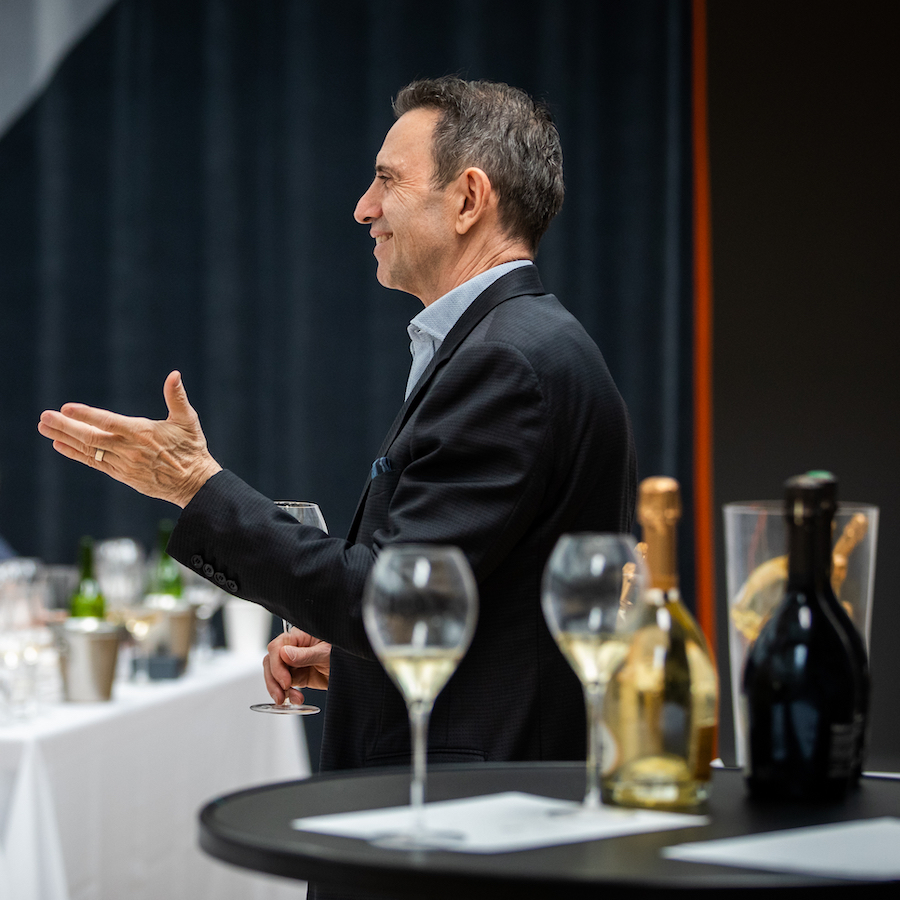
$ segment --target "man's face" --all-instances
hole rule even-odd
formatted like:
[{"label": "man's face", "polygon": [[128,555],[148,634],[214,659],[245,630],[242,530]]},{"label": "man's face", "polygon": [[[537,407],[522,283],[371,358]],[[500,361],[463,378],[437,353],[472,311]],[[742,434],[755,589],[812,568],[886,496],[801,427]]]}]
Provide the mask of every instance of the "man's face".
[{"label": "man's face", "polygon": [[428,305],[444,292],[441,287],[454,260],[457,247],[453,193],[450,189],[436,190],[433,186],[432,134],[439,114],[436,110],[414,109],[401,116],[390,129],[376,158],[375,177],[370,187],[359,200],[354,215],[358,222],[370,225],[370,233],[376,242],[374,253],[378,263],[377,278],[382,285],[411,293]]}]

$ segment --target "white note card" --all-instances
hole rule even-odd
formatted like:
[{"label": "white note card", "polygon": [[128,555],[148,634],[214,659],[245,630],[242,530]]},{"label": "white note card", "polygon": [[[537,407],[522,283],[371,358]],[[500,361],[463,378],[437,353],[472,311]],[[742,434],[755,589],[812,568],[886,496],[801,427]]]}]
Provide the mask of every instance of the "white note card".
[{"label": "white note card", "polygon": [[[640,833],[706,825],[709,819],[701,816],[604,806],[595,812],[583,813],[579,803],[516,792],[507,792],[484,796],[426,804],[426,827],[429,833],[429,844],[435,849],[472,853],[498,853]],[[295,819],[292,824],[295,829],[369,840],[374,840],[392,833],[410,831],[414,824],[409,806]]]},{"label": "white note card", "polygon": [[820,826],[807,827],[735,838],[672,846],[662,850],[665,857],[679,860],[855,880],[887,880],[900,879],[900,819],[887,817]]}]

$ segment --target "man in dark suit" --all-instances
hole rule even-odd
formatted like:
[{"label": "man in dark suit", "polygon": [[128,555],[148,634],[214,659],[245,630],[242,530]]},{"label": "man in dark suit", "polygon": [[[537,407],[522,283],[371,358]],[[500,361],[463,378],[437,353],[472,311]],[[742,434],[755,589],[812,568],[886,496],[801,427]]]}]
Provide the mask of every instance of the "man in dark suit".
[{"label": "man in dark suit", "polygon": [[448,78],[414,83],[400,92],[394,106],[398,117],[376,158],[375,180],[357,204],[356,220],[370,227],[380,283],[418,296],[426,307],[411,323],[413,363],[405,402],[379,451],[346,540],[297,523],[212,458],[177,371],[168,376],[164,391],[170,415],[163,423],[135,420],[76,404],[43,414],[40,429],[60,452],[184,508],[168,551],[233,593],[257,602],[299,627],[272,642],[264,666],[268,689],[277,702],[306,685],[330,689],[321,766],[332,769],[408,762],[411,743],[404,701],[374,658],[361,621],[361,599],[365,582],[379,551],[396,543],[418,542],[461,546],[479,582],[480,618],[472,646],[435,704],[429,735],[429,758],[435,761],[487,761],[585,758],[584,710],[580,686],[544,625],[539,599],[542,570],[556,540],[567,531],[630,531],[635,491],[635,466],[628,415],[596,345],[555,297],[546,293],[532,263],[539,240],[563,202],[562,159],[557,132],[545,110],[520,91],[501,85]]}]

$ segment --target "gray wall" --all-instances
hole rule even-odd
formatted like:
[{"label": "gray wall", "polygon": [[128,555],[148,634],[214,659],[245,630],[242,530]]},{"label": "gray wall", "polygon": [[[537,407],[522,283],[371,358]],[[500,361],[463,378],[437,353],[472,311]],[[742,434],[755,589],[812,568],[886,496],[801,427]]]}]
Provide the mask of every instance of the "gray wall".
[{"label": "gray wall", "polygon": [[64,56],[101,16],[115,0],[53,0],[49,3],[38,0],[0,0],[0,137],[47,84]]},{"label": "gray wall", "polygon": [[[881,508],[871,653],[874,685],[869,769],[900,767],[900,719],[896,685],[900,684],[900,607],[895,586],[900,580],[900,480],[896,470],[900,425],[900,364],[897,351],[898,243],[898,68],[893,23],[895,4],[866,1],[849,4],[733,0],[709,4],[710,143],[713,208],[715,443],[715,503],[779,497],[784,478],[811,468],[826,468],[838,474],[843,499],[874,503]],[[725,663],[723,535],[720,512],[717,524],[720,655]],[[731,750],[730,709],[726,707],[721,748],[726,761]]]}]

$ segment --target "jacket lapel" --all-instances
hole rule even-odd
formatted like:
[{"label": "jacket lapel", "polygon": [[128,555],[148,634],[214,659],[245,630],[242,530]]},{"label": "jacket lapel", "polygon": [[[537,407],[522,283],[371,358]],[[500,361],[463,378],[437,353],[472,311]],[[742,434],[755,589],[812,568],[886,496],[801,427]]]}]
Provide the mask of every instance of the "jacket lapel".
[{"label": "jacket lapel", "polygon": [[[544,294],[544,290],[535,265],[519,267],[501,277],[481,293],[466,310],[451,330],[399,411],[378,452],[378,458],[386,457],[388,449],[416,407],[433,375],[453,354],[457,348],[486,315],[503,302],[518,296]],[[357,531],[371,480],[371,475],[365,486],[354,516],[348,539],[353,540]]]},{"label": "jacket lapel", "polygon": [[498,305],[514,297],[531,294],[543,294],[544,290],[534,265],[518,268],[498,279],[473,301],[450,331],[433,358],[399,411],[381,446],[378,457],[386,456],[389,447],[417,405],[434,373],[449,359],[461,343],[485,316]]}]

